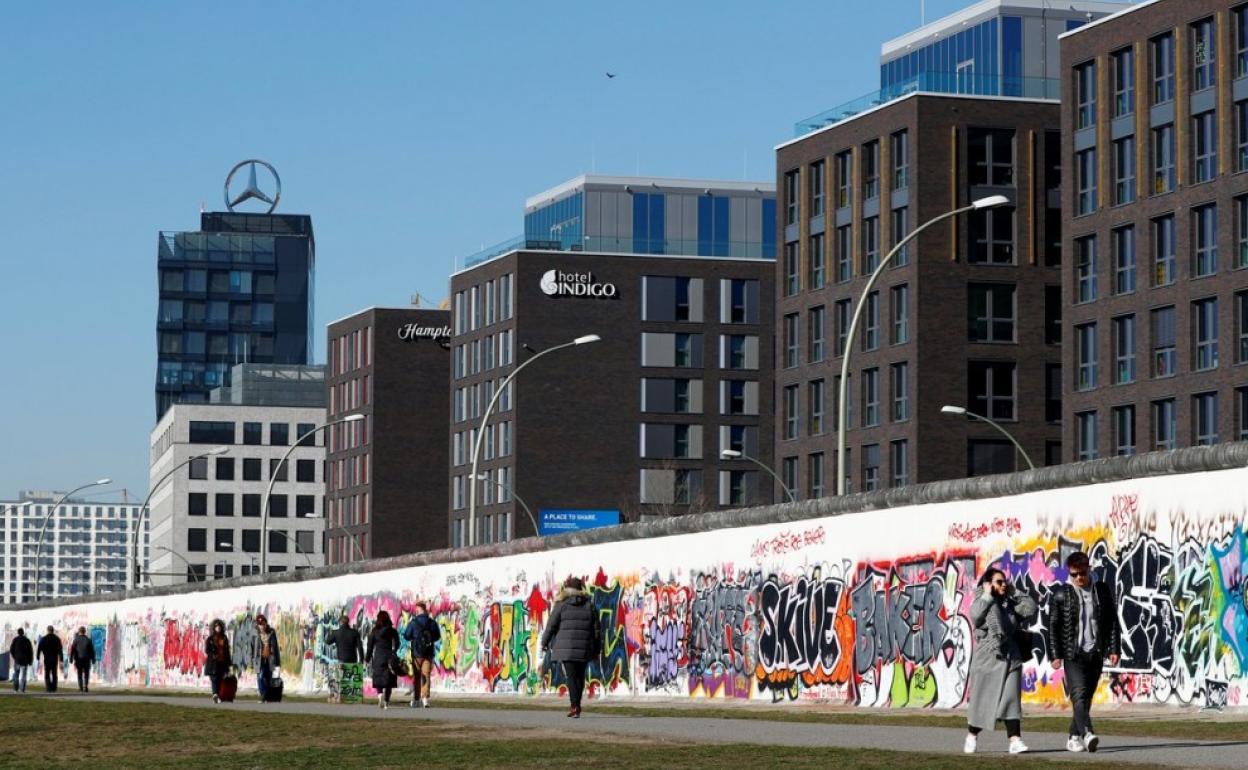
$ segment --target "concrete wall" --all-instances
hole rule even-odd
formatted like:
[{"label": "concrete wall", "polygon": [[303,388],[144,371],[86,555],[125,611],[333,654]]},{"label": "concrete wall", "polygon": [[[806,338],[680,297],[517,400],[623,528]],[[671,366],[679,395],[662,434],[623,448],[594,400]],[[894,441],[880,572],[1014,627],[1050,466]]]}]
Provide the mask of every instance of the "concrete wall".
[{"label": "concrete wall", "polygon": [[[590,669],[595,693],[635,697],[748,698],[769,702],[822,699],[865,706],[958,706],[967,700],[971,629],[967,614],[977,576],[989,565],[1002,564],[1017,585],[1047,605],[1051,582],[1064,579],[1063,556],[1077,547],[1090,552],[1098,576],[1116,589],[1124,658],[1101,682],[1098,701],[1233,706],[1248,702],[1248,608],[1244,605],[1248,444],[1237,444],[1089,463],[998,477],[932,484],[883,493],[715,514],[559,538],[553,544],[530,540],[470,551],[468,561],[444,551],[348,567],[264,583],[245,578],[222,590],[150,590],[123,600],[0,610],[4,650],[17,627],[91,628],[101,652],[100,684],[135,687],[202,687],[203,637],[212,617],[227,620],[245,687],[254,683],[249,651],[254,615],[264,611],[279,631],[288,687],[293,692],[324,690],[327,658],[322,636],[345,610],[366,627],[379,608],[404,617],[416,599],[429,599],[444,635],[437,654],[436,692],[527,693],[558,689],[562,677],[545,666],[537,643],[559,583],[570,573],[587,577],[605,629],[604,654]],[[1025,701],[1061,705],[1063,672],[1050,667],[1044,630],[1045,612],[1034,636],[1034,657],[1024,666]],[[863,510],[888,503],[892,511]]]}]

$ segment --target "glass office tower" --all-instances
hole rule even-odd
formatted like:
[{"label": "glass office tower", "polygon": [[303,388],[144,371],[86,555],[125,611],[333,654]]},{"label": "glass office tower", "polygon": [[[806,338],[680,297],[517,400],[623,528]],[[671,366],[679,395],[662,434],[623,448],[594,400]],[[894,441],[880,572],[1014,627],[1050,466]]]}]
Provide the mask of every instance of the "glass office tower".
[{"label": "glass office tower", "polygon": [[158,368],[156,384],[156,415],[158,421],[172,403],[207,403],[210,389],[230,385],[230,368],[238,363],[307,365],[313,358],[312,327],[315,249],[311,217],[303,215],[203,213],[199,232],[161,232],[158,241]]}]

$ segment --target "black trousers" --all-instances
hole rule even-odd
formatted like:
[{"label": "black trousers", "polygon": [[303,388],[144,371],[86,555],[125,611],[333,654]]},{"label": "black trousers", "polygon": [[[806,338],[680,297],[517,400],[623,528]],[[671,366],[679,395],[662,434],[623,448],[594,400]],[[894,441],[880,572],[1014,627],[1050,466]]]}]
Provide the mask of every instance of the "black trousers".
[{"label": "black trousers", "polygon": [[56,692],[59,672],[59,664],[55,662],[49,664],[45,662],[44,667],[44,673],[45,687],[48,692]]},{"label": "black trousers", "polygon": [[[1017,737],[1021,737],[1021,720],[1017,719],[1007,719],[1001,720],[1006,727],[1007,736],[1011,738]],[[968,731],[973,735],[977,735],[981,732],[983,728],[971,726],[968,726]]]},{"label": "black trousers", "polygon": [[575,708],[580,707],[586,679],[587,661],[563,661],[562,664],[566,679],[571,706]]},{"label": "black trousers", "polygon": [[1066,659],[1063,664],[1065,685],[1072,708],[1072,718],[1069,730],[1071,736],[1081,737],[1090,732],[1094,732],[1090,712],[1091,703],[1103,669],[1103,660],[1097,652],[1087,653],[1081,652]]},{"label": "black trousers", "polygon": [[226,675],[229,667],[223,666],[218,666],[213,673],[209,675],[211,690],[212,695],[219,695],[221,682]]},{"label": "black trousers", "polygon": [[78,685],[80,689],[85,691],[89,687],[90,671],[90,663],[80,664],[75,663]]}]

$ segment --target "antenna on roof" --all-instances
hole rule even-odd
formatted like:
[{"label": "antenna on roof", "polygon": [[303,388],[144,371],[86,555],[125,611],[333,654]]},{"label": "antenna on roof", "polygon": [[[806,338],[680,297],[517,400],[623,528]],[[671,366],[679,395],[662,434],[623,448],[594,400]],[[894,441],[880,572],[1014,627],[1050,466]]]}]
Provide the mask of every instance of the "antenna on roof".
[{"label": "antenna on roof", "polygon": [[200,204],[199,205],[199,213],[204,213],[206,209],[205,202],[201,200]]},{"label": "antenna on roof", "polygon": [[921,26],[925,25],[925,0],[920,0],[921,22]]}]

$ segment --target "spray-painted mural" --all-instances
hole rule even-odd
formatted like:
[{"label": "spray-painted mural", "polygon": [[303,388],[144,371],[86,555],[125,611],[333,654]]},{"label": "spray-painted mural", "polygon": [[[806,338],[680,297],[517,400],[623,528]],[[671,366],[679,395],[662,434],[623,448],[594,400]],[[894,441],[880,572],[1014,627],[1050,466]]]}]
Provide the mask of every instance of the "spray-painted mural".
[{"label": "spray-painted mural", "polygon": [[416,600],[426,600],[443,633],[436,652],[435,691],[530,694],[559,690],[563,675],[543,657],[538,641],[562,579],[573,574],[586,577],[604,631],[602,654],[589,670],[594,695],[754,699],[773,702],[816,699],[879,707],[959,706],[968,699],[972,636],[968,613],[978,575],[991,565],[1003,566],[1017,588],[1036,597],[1042,608],[1023,680],[1027,702],[1062,703],[1062,672],[1049,664],[1045,609],[1053,583],[1065,580],[1064,557],[1077,548],[1090,553],[1097,576],[1116,590],[1123,658],[1102,682],[1098,700],[1206,706],[1248,705],[1248,605],[1246,599],[1248,469],[1124,481],[996,499],[935,504],[777,524],[615,543],[310,581],[34,610],[0,610],[4,647],[18,627],[67,631],[86,624],[101,651],[100,683],[132,687],[208,687],[202,675],[205,630],[215,616],[226,620],[244,685],[255,683],[251,653],[254,615],[264,612],[278,631],[289,692],[326,692],[331,653],[323,641],[344,611],[366,632],[381,608],[405,623]]}]

